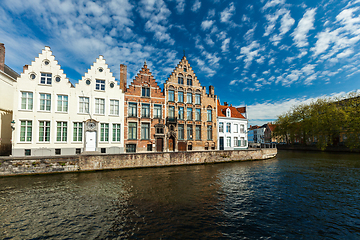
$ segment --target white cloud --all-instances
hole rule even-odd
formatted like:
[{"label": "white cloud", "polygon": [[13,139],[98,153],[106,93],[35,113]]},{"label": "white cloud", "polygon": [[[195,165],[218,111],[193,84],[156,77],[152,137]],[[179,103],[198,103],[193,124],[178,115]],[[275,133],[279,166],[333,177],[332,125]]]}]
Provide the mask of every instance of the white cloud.
[{"label": "white cloud", "polygon": [[287,11],[283,16],[281,20],[280,35],[283,35],[287,33],[291,28],[295,22],[295,21],[290,15],[290,11]]},{"label": "white cloud", "polygon": [[221,45],[222,52],[227,52],[229,47],[230,39],[231,38],[227,38],[223,40],[222,47]]},{"label": "white cloud", "polygon": [[191,9],[193,12],[197,12],[200,8],[201,7],[201,3],[200,0],[196,0]]},{"label": "white cloud", "polygon": [[269,0],[264,6],[262,9],[262,11],[266,10],[267,9],[278,5],[282,5],[285,4],[285,0]]},{"label": "white cloud", "polygon": [[204,20],[201,24],[202,30],[206,30],[210,29],[215,22],[214,20]]},{"label": "white cloud", "polygon": [[185,0],[176,0],[177,4],[176,9],[179,14],[182,14],[184,12],[185,6]]},{"label": "white cloud", "polygon": [[245,56],[244,63],[245,61],[245,65],[244,68],[248,68],[251,64],[254,59],[258,57],[259,57],[259,52],[264,51],[265,48],[264,47],[260,47],[260,45],[257,41],[253,41],[251,44],[245,47],[242,47],[240,51],[240,55],[236,58],[239,59]]},{"label": "white cloud", "polygon": [[208,34],[206,34],[205,42],[210,46],[214,46],[214,44],[215,44],[211,38],[212,37]]},{"label": "white cloud", "polygon": [[226,23],[230,21],[230,19],[233,15],[235,11],[235,7],[233,2],[231,3],[230,3],[228,7],[222,11],[220,15],[221,15],[220,19],[222,23],[223,22]]},{"label": "white cloud", "polygon": [[313,9],[308,9],[305,13],[303,17],[299,22],[296,28],[292,34],[295,43],[297,47],[301,48],[302,47],[308,46],[307,37],[308,32],[312,29],[314,29],[313,25],[314,23],[315,18],[316,8],[311,8]]}]

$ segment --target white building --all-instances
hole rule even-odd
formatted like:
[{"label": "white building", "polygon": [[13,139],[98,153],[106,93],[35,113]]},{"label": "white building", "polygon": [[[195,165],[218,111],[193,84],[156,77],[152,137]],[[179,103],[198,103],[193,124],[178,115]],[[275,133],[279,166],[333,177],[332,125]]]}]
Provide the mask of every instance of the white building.
[{"label": "white building", "polygon": [[0,155],[9,155],[11,151],[11,146],[12,130],[11,126],[13,110],[13,102],[14,84],[16,83],[16,79],[19,75],[5,64],[5,47],[3,43],[0,43],[0,95],[2,100],[0,100]]},{"label": "white building", "polygon": [[99,56],[88,71],[74,87],[69,81],[53,55],[49,47],[45,47],[41,54],[28,66],[17,80],[15,85],[13,115],[14,123],[12,156],[22,156],[29,155],[33,156],[68,155],[78,154],[84,151],[95,151],[103,153],[119,153],[124,151],[123,127],[124,123],[124,96],[103,57]]},{"label": "white building", "polygon": [[264,126],[250,126],[249,130],[248,131],[248,137],[250,142],[253,143],[265,143],[265,135],[266,125],[262,125]]},{"label": "white building", "polygon": [[246,107],[237,108],[230,106],[225,102],[224,105],[220,105],[218,100],[218,112],[217,116],[218,128],[218,150],[233,150],[246,149],[248,146],[248,141],[246,130],[248,121],[246,117]]}]

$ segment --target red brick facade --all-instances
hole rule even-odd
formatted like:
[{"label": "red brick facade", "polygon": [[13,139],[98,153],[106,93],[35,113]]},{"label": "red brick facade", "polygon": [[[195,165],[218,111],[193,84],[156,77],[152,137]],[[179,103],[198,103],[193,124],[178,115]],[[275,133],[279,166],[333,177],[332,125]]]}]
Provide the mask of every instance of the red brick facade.
[{"label": "red brick facade", "polygon": [[[125,91],[125,103],[124,107],[125,121],[124,131],[125,147],[127,152],[164,151],[166,146],[165,141],[165,131],[164,127],[165,121],[165,97],[149,69],[148,69],[145,61],[145,63],[143,67],[129,86]],[[126,87],[126,79],[124,83]]]}]

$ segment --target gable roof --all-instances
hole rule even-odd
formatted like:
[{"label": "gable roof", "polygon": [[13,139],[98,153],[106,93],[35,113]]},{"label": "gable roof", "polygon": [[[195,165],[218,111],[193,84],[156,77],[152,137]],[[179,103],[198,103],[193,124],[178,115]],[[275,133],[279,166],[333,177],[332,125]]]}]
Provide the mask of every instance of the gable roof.
[{"label": "gable roof", "polygon": [[231,112],[231,118],[247,119],[241,114],[246,112],[246,107],[237,108],[230,106],[220,105],[220,101],[218,101],[218,114],[217,112],[218,117],[226,117],[226,109],[228,109],[229,108]]}]

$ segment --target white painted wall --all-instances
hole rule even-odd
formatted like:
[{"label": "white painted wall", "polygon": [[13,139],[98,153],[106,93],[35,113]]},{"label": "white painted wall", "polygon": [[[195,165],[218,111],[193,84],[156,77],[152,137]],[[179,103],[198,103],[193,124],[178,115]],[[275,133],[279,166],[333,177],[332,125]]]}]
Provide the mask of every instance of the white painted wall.
[{"label": "white painted wall", "polygon": [[[13,156],[23,156],[25,153],[25,149],[31,149],[31,155],[55,155],[55,149],[61,149],[61,155],[75,154],[75,149],[80,148],[83,152],[85,144],[85,121],[90,119],[90,115],[97,123],[96,127],[97,135],[96,150],[100,151],[101,148],[105,148],[107,153],[113,151],[114,153],[123,152],[124,146],[124,95],[115,80],[103,57],[99,56],[87,72],[78,83],[73,86],[71,84],[53,55],[49,47],[45,47],[41,54],[33,61],[21,76],[15,85],[14,100],[14,111],[15,129],[13,132]],[[28,142],[20,142],[21,120],[28,120],[32,121],[32,139]],[[40,121],[50,121],[50,142],[39,142],[39,133]],[[33,108],[29,110],[21,110],[21,96],[23,91],[33,92]],[[57,122],[67,122],[67,141],[57,141]],[[46,111],[40,110],[40,93],[51,94],[51,111]],[[74,122],[83,122],[83,132],[82,141],[76,142],[73,141],[73,126]],[[61,112],[57,111],[57,105],[58,95],[68,95],[68,108],[67,112]],[[89,97],[90,113],[79,113],[79,97]],[[100,123],[109,123],[109,141],[100,142]],[[121,125],[121,142],[112,142],[112,123],[116,123]],[[105,114],[95,114],[95,98],[105,99]],[[110,99],[119,100],[119,115],[110,115]],[[41,73],[52,73],[52,79],[51,84],[40,84]],[[105,90],[96,90],[96,79],[105,80]],[[35,79],[31,79],[31,74],[35,74]],[[114,88],[110,87],[110,83],[114,83]],[[56,77],[60,78],[59,82],[56,81]],[[86,80],[90,81],[89,85],[86,84]]]},{"label": "white painted wall", "polygon": [[[227,117],[217,117],[217,122],[218,122],[217,126],[218,136],[218,148],[220,151],[220,137],[224,137],[224,150],[245,149],[248,147],[247,126],[248,121],[247,119],[243,119]],[[234,139],[237,137],[239,141],[240,140],[244,140],[243,144],[240,146],[234,146]],[[227,132],[226,126],[229,122],[230,126],[230,132]],[[220,126],[222,122],[223,124],[223,130],[224,131],[220,132]],[[230,138],[230,146],[227,145],[227,139]],[[238,130],[236,133],[235,129],[235,125],[238,125]],[[244,132],[241,132],[241,125],[243,125]]]}]

